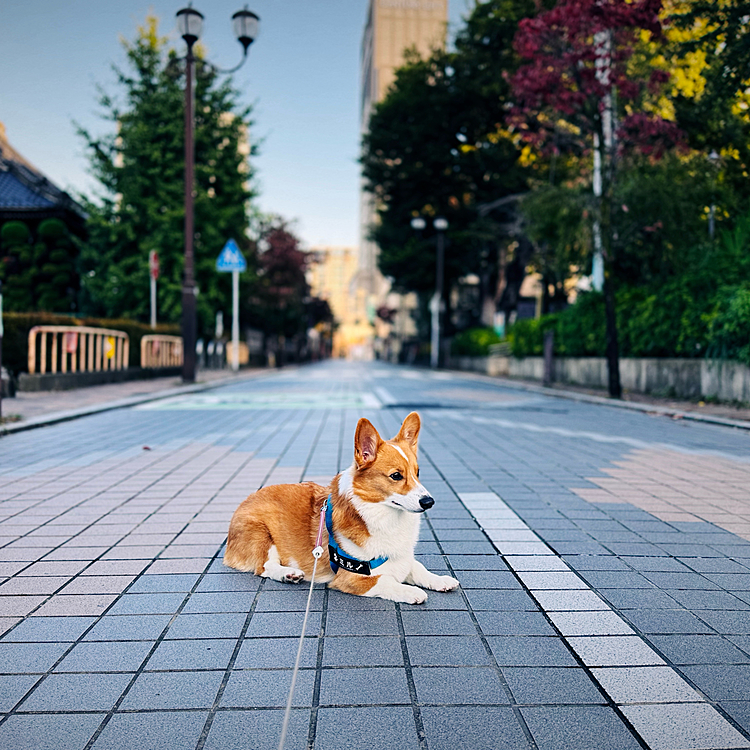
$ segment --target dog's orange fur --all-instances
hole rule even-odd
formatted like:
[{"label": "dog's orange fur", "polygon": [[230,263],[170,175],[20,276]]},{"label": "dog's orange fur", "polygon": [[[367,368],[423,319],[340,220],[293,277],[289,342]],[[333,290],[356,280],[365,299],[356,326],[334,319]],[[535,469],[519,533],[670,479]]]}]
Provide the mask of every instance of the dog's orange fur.
[{"label": "dog's orange fur", "polygon": [[[338,476],[328,488],[311,482],[268,486],[250,495],[235,511],[230,524],[224,562],[229,567],[261,576],[271,545],[276,545],[283,566],[299,567],[308,578],[312,574],[313,564],[311,551],[315,545],[323,502],[331,493],[338,494]],[[369,535],[365,524],[349,503],[333,505],[333,524],[348,538],[360,545],[365,543]],[[322,543],[326,551],[322,560],[328,561],[327,550],[328,536],[324,527]],[[363,578],[347,572],[346,577],[357,579]],[[368,590],[376,582],[374,577],[364,591]]]},{"label": "dog's orange fur", "polygon": [[313,564],[311,551],[315,545],[321,508],[329,492],[327,488],[311,482],[304,482],[299,484],[275,485],[263,488],[250,495],[235,511],[230,524],[224,565],[240,570],[262,575],[271,545],[276,544],[282,565],[289,565],[291,559],[306,575],[311,575]]}]

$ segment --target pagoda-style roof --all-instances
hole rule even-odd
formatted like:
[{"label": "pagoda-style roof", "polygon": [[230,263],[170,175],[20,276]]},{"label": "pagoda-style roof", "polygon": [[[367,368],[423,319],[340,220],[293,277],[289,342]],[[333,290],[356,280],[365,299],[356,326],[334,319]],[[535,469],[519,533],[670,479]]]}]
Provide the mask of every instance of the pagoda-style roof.
[{"label": "pagoda-style roof", "polygon": [[77,234],[82,234],[86,215],[84,209],[67,193],[59,188],[42,173],[19,154],[6,140],[4,128],[0,122],[0,224],[9,220],[26,220],[37,221],[48,218],[59,218],[67,224],[70,230]]}]

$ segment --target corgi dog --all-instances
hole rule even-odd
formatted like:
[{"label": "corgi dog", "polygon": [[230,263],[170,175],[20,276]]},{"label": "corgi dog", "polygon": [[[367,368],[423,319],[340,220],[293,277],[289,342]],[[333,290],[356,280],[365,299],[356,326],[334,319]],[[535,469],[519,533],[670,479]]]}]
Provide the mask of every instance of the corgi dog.
[{"label": "corgi dog", "polygon": [[417,449],[421,422],[418,413],[412,412],[405,419],[397,435],[391,440],[383,440],[373,425],[365,418],[360,419],[355,432],[353,465],[334,478],[327,488],[311,482],[265,487],[252,494],[237,508],[230,522],[224,565],[282,582],[298,583],[311,577],[314,563],[312,554],[324,514],[326,523],[322,538],[323,554],[319,562],[329,564],[318,568],[315,579],[343,592],[413,604],[425,603],[427,596],[423,588],[444,592],[456,589],[460,583],[452,577],[430,573],[414,556],[422,513],[434,505],[434,500],[420,482]]}]

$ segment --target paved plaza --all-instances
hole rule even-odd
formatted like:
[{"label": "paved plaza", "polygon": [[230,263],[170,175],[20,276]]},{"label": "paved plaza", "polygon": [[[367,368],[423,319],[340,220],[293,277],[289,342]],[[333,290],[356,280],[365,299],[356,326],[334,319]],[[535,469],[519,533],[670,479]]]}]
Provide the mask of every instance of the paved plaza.
[{"label": "paved plaza", "polygon": [[313,480],[324,484],[352,462],[355,422],[365,415],[385,437],[392,437],[409,410],[421,412],[420,477],[437,502],[424,517],[418,557],[431,571],[457,576],[462,586],[450,594],[430,593],[426,605],[413,606],[357,597],[316,586],[286,747],[290,750],[718,750],[750,747],[750,431],[567,400],[494,383],[488,378],[364,363],[326,363],[269,373],[202,393],[184,394],[0,438],[0,748],[18,750],[270,750],[276,748],[308,589],[229,570],[221,562],[228,521],[239,502],[260,485]]}]

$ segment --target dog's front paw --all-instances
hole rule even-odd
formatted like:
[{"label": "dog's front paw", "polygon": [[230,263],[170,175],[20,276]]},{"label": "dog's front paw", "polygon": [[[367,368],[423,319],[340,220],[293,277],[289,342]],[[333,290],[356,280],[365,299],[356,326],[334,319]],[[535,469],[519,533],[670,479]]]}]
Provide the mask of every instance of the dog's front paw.
[{"label": "dog's front paw", "polygon": [[304,572],[300,570],[291,569],[282,576],[282,581],[286,583],[297,584],[301,583],[304,579]]},{"label": "dog's front paw", "polygon": [[377,597],[407,604],[423,604],[427,599],[427,593],[418,587],[404,584],[383,575],[377,582],[365,595],[369,597]]},{"label": "dog's front paw", "polygon": [[448,592],[457,589],[459,585],[459,581],[449,576],[438,576],[433,589],[439,592]]},{"label": "dog's front paw", "polygon": [[405,585],[402,587],[404,598],[399,600],[408,604],[422,604],[426,602],[428,598],[427,593],[418,587]]}]

